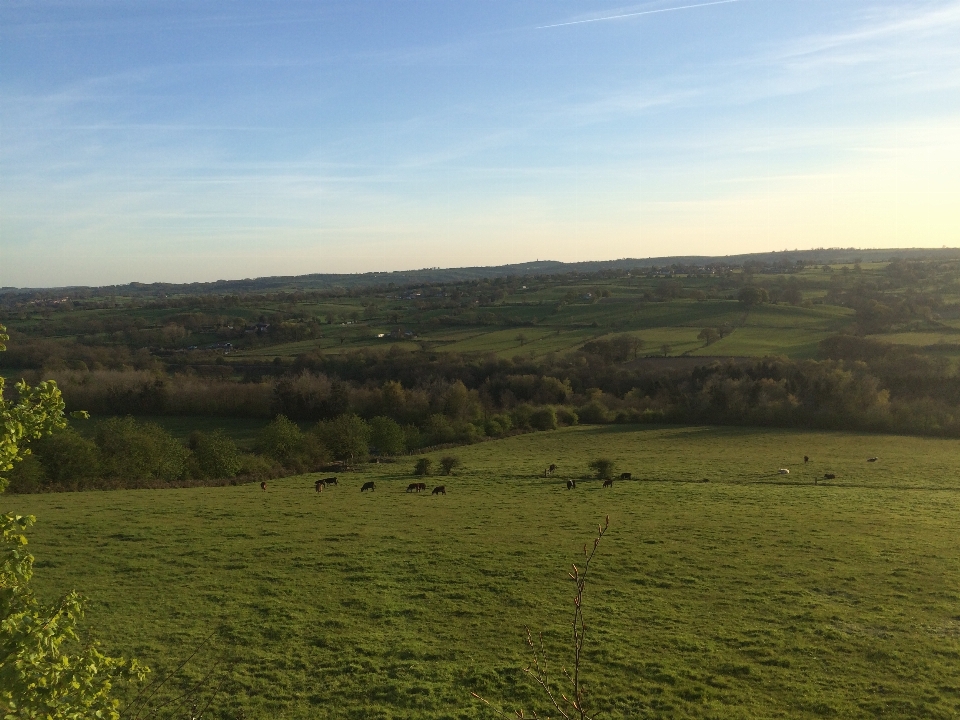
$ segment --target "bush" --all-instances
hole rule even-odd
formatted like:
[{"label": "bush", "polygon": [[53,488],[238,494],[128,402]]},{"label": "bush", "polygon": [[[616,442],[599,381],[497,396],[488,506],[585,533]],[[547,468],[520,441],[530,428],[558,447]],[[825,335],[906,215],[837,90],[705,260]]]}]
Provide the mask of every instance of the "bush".
[{"label": "bush", "polygon": [[33,450],[42,467],[45,484],[58,485],[65,489],[81,490],[90,487],[100,475],[100,462],[98,450],[95,443],[83,437],[73,429],[68,428],[43,438],[36,443]]},{"label": "bush", "polygon": [[520,428],[525,428],[529,427],[531,417],[534,411],[531,406],[524,403],[516,406],[511,413],[511,419],[514,426]]},{"label": "bush", "polygon": [[44,488],[45,483],[43,467],[34,455],[27,455],[10,470],[8,476],[9,483],[7,487],[7,492],[19,494],[25,494],[41,492]]},{"label": "bush", "polygon": [[577,425],[579,421],[577,413],[567,407],[561,406],[556,409],[556,417],[559,424],[569,426]]},{"label": "bush", "polygon": [[505,414],[496,414],[489,418],[485,424],[484,430],[488,436],[497,437],[504,435],[512,429],[513,425],[512,421],[509,415]]},{"label": "bush", "polygon": [[544,431],[549,430],[557,429],[557,418],[555,410],[551,407],[543,407],[533,412],[530,417],[529,424],[536,430]]},{"label": "bush", "polygon": [[446,476],[451,474],[453,470],[461,466],[461,462],[458,457],[452,456],[444,456],[440,462],[442,475]]},{"label": "bush", "polygon": [[283,475],[283,468],[276,462],[264,456],[250,453],[240,455],[240,467],[238,475],[246,479],[253,481],[262,481]]},{"label": "bush", "polygon": [[260,432],[257,445],[262,453],[283,464],[287,464],[294,460],[301,450],[304,440],[304,435],[298,426],[283,415],[277,415],[275,419]]},{"label": "bush", "polygon": [[600,458],[592,461],[589,464],[590,469],[594,471],[598,479],[604,480],[609,479],[613,476],[614,468],[614,463],[612,460],[604,458]]},{"label": "bush", "polygon": [[241,457],[235,443],[220,430],[210,433],[195,432],[191,435],[190,446],[194,453],[195,461],[202,476],[210,478],[228,478],[236,476],[241,468]]},{"label": "bush", "polygon": [[132,481],[147,480],[170,482],[180,479],[185,475],[190,454],[189,450],[162,428],[152,423],[139,423],[130,417],[122,418],[110,418],[100,423],[97,428],[95,441],[99,451],[102,471],[105,477],[119,480],[128,483]]},{"label": "bush", "polygon": [[417,460],[414,469],[414,474],[420,476],[425,476],[430,474],[432,463],[431,459],[426,457],[422,457]]},{"label": "bush", "polygon": [[590,402],[578,409],[577,414],[580,422],[591,424],[600,424],[608,422],[609,415],[607,409],[599,401],[595,400]]},{"label": "bush", "polygon": [[381,416],[373,418],[370,422],[370,441],[371,447],[376,449],[377,453],[381,455],[393,456],[402,454],[406,448],[406,438],[403,428],[395,421],[388,417]]}]

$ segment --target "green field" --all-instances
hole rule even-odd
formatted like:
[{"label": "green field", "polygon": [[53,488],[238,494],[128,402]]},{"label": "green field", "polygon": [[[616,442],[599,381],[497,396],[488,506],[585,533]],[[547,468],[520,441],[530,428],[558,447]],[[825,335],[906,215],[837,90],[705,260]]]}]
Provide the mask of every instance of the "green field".
[{"label": "green field", "polygon": [[[470,696],[470,690],[544,712],[522,675],[524,624],[545,631],[555,667],[568,662],[565,644],[573,588],[565,573],[606,514],[611,524],[588,585],[586,683],[606,718],[953,718],[960,712],[960,450],[955,440],[725,428],[634,428],[609,425],[530,434],[454,450],[465,463],[442,496],[406,494],[413,459],[341,475],[341,486],[316,495],[306,476],[273,481],[265,493],[257,486],[4,497],[5,509],[38,515],[29,546],[37,558],[35,586],[47,600],[75,587],[90,599],[86,623],[111,651],[138,657],[159,670],[172,668],[212,631],[214,639],[183,672],[196,678],[217,654],[226,660],[214,677],[225,682],[213,718],[280,718],[491,718]],[[563,482],[587,475],[586,462],[603,454],[635,478],[604,489],[591,480],[568,492]],[[375,478],[377,492],[360,494],[359,484]],[[837,474],[836,481],[813,485],[825,471]],[[550,462],[560,466],[555,477],[541,477]]]}]

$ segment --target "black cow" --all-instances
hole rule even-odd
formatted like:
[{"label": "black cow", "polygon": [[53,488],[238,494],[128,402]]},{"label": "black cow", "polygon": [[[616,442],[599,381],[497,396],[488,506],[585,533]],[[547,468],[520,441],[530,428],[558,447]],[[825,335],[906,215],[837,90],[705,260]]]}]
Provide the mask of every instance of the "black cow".
[{"label": "black cow", "polygon": [[260,483],[261,489],[262,491],[266,491],[267,486],[265,481],[263,481]]},{"label": "black cow", "polygon": [[329,478],[325,478],[321,481],[326,485],[338,485],[338,481],[337,477],[331,477]]},{"label": "black cow", "polygon": [[832,473],[825,473],[824,475],[824,479],[831,480],[835,479],[836,475]]},{"label": "black cow", "polygon": [[365,483],[361,488],[361,492],[368,490],[375,491],[375,481],[369,481]]},{"label": "black cow", "polygon": [[614,480],[612,478],[604,481],[602,485],[603,488],[609,487],[613,487]]},{"label": "black cow", "polygon": [[631,473],[627,472],[623,472],[625,473],[621,473],[620,478],[622,480],[630,480],[632,477]]},{"label": "black cow", "polygon": [[432,494],[433,495],[443,494],[444,495],[446,494],[446,490],[444,485],[440,486],[438,486],[433,489]]},{"label": "black cow", "polygon": [[568,490],[575,489],[576,489],[576,485],[575,480],[569,479],[566,484]]},{"label": "black cow", "polygon": [[805,455],[804,456],[804,463],[808,463],[809,461],[809,457]]}]

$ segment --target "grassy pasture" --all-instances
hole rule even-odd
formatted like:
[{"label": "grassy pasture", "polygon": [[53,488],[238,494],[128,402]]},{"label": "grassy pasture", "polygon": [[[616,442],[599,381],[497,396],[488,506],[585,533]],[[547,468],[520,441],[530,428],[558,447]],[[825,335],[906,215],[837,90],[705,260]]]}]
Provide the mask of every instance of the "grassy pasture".
[{"label": "grassy pasture", "polygon": [[[567,660],[564,641],[572,592],[564,572],[605,514],[612,520],[587,591],[587,682],[607,718],[953,718],[960,712],[960,449],[956,441],[853,434],[747,429],[579,427],[494,441],[455,450],[465,464],[442,496],[406,494],[413,459],[342,475],[340,487],[315,494],[306,476],[273,481],[265,494],[256,486],[3,497],[6,508],[39,516],[29,546],[38,559],[35,584],[47,599],[73,587],[90,597],[88,623],[111,651],[132,654],[158,668],[171,668],[203,635],[216,630],[216,647],[229,658],[227,685],[217,717],[280,718],[490,718],[469,696],[471,689],[531,709],[535,696],[521,677],[523,625],[545,630],[554,668]],[[586,461],[603,454],[635,478],[605,490],[591,480],[569,493],[562,483],[587,475]],[[359,484],[376,479],[377,492],[360,494]],[[837,480],[814,486],[825,471],[837,474]],[[555,477],[541,477],[550,462],[560,466]]]}]

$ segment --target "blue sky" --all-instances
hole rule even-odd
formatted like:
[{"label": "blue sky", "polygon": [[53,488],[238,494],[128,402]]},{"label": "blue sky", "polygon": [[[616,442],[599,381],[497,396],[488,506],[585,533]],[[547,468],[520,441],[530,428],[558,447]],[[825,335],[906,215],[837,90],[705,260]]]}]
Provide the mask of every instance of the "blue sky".
[{"label": "blue sky", "polygon": [[539,259],[577,260],[838,247],[960,246],[960,0],[741,0],[677,9],[697,2],[402,0],[338,2],[0,1],[0,285],[26,286],[208,280],[269,275],[497,264]]}]

